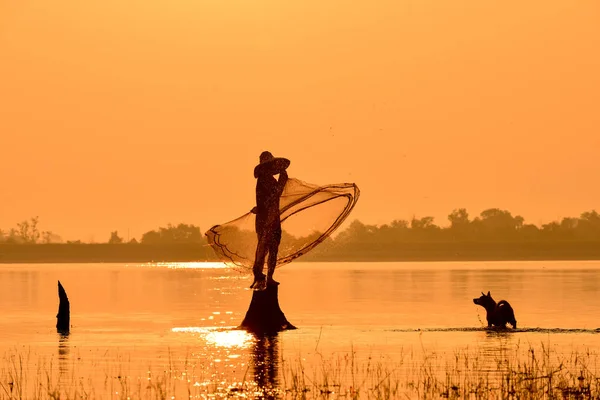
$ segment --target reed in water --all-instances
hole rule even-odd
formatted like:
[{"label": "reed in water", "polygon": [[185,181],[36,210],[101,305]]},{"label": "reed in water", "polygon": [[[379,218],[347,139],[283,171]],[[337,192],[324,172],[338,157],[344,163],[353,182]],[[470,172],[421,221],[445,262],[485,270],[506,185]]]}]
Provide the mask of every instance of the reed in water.
[{"label": "reed in water", "polygon": [[406,349],[400,362],[389,362],[386,357],[358,353],[352,349],[346,353],[327,356],[317,351],[307,356],[280,354],[274,361],[266,357],[258,363],[249,362],[241,369],[224,376],[204,367],[190,355],[176,361],[170,355],[163,365],[150,366],[144,373],[136,373],[129,356],[121,354],[99,359],[74,356],[69,359],[41,356],[24,349],[9,351],[0,359],[0,399],[97,399],[106,397],[128,399],[208,398],[255,397],[278,398],[336,398],[340,396],[353,399],[424,398],[530,399],[547,398],[598,398],[600,392],[598,366],[598,354],[585,350],[560,353],[547,344],[507,349],[492,357],[484,354],[484,348],[460,348],[450,354],[424,349]]}]

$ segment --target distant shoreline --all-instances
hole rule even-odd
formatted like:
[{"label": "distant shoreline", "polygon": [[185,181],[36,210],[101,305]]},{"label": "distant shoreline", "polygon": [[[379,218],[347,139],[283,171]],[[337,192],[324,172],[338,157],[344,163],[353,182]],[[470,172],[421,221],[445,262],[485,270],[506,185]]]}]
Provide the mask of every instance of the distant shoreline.
[{"label": "distant shoreline", "polygon": [[[297,260],[307,262],[422,262],[445,261],[564,261],[600,260],[600,242],[509,243],[447,242],[445,243],[401,243],[390,246],[376,248],[366,245],[355,246],[350,250],[319,248]],[[133,262],[137,263],[160,262],[219,262],[213,251],[208,245],[191,243],[160,245],[132,244],[103,244],[0,244],[0,264],[38,263],[114,263]]]}]

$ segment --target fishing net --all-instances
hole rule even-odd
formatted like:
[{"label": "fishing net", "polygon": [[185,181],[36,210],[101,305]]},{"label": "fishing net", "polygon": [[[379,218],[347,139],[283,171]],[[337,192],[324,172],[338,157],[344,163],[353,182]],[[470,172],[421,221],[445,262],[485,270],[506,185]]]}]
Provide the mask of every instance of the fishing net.
[{"label": "fishing net", "polygon": [[[280,199],[280,219],[283,233],[279,247],[277,262],[277,267],[286,264],[308,252],[324,241],[339,227],[349,214],[357,202],[360,192],[357,186],[353,183],[344,183],[319,186],[303,182],[294,178],[289,178]],[[256,214],[250,212],[240,217],[221,225],[216,225],[206,232],[209,243],[215,251],[219,259],[231,267],[241,272],[252,272],[258,240],[255,230],[255,224]]]}]

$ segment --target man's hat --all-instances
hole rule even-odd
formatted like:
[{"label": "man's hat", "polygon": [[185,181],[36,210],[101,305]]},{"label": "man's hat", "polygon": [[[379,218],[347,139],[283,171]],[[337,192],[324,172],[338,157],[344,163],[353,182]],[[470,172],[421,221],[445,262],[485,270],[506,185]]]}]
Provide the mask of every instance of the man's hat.
[{"label": "man's hat", "polygon": [[260,175],[268,174],[269,175],[275,175],[280,173],[288,168],[290,164],[290,160],[284,158],[278,157],[274,157],[269,151],[265,151],[261,153],[259,158],[260,162],[254,169],[254,177],[256,178]]}]

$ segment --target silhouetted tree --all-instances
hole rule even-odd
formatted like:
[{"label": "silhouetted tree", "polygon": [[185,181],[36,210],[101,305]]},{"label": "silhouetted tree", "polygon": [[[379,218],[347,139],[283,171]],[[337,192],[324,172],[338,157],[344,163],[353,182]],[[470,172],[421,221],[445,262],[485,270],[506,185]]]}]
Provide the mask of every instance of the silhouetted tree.
[{"label": "silhouetted tree", "polygon": [[408,229],[408,221],[404,220],[393,220],[390,225],[390,227],[394,230],[403,230]]},{"label": "silhouetted tree", "polygon": [[471,224],[474,233],[487,240],[504,240],[516,238],[515,233],[518,230],[523,226],[524,219],[520,216],[513,217],[510,212],[496,208],[492,208],[483,211],[480,213],[480,217],[475,218]]},{"label": "silhouetted tree", "polygon": [[451,225],[447,230],[450,236],[454,240],[463,240],[470,239],[472,227],[468,212],[465,208],[458,208],[460,209],[455,209],[448,215],[448,219]]},{"label": "silhouetted tree", "polygon": [[152,230],[154,231],[149,231],[143,234],[141,239],[141,243],[148,244],[154,244],[161,243],[161,238],[160,231],[156,231]]},{"label": "silhouetted tree", "polygon": [[373,225],[366,225],[361,222],[355,219],[348,227],[348,228],[339,234],[336,240],[340,243],[352,243],[369,242],[378,228]]},{"label": "silhouetted tree", "polygon": [[410,236],[411,240],[416,242],[439,241],[440,239],[440,227],[434,224],[434,217],[428,216],[420,218],[413,217],[411,221],[410,228]]},{"label": "silhouetted tree", "polygon": [[123,238],[118,236],[118,231],[113,231],[115,232],[111,232],[111,235],[108,242],[110,244],[119,244],[123,243]]},{"label": "silhouetted tree", "polygon": [[42,243],[47,243],[45,244],[52,243],[60,243],[62,242],[62,238],[58,235],[50,231],[43,231],[42,234]]},{"label": "silhouetted tree", "polygon": [[572,231],[576,229],[579,223],[579,219],[577,218],[566,217],[565,219],[564,217],[560,224],[559,229],[566,231]]},{"label": "silhouetted tree", "polygon": [[542,225],[541,231],[545,236],[546,237],[552,237],[554,236],[561,231],[561,225],[560,223],[556,221],[552,221],[552,222],[545,224]]},{"label": "silhouetted tree", "polygon": [[577,228],[580,233],[580,237],[590,240],[591,239],[600,239],[600,215],[594,210],[582,213],[579,219]]},{"label": "silhouetted tree", "polygon": [[19,241],[26,243],[37,243],[40,237],[40,233],[37,227],[39,221],[39,217],[35,216],[37,217],[32,217],[29,221],[25,220],[17,224],[18,232],[18,236],[21,240]]},{"label": "silhouetted tree", "polygon": [[5,239],[5,242],[11,244],[23,243],[23,241],[15,228],[11,228],[8,233],[8,234]]},{"label": "silhouetted tree", "polygon": [[414,217],[411,221],[411,229],[434,229],[438,228],[437,226],[433,224],[434,218],[435,217],[427,216],[426,217],[418,218]]},{"label": "silhouetted tree", "polygon": [[141,242],[145,244],[162,244],[185,243],[203,243],[203,237],[199,227],[189,224],[190,225],[181,223],[176,226],[169,224],[166,228],[160,227],[158,231],[151,231],[147,232],[142,235]]},{"label": "silhouetted tree", "polygon": [[463,229],[468,226],[470,222],[469,219],[469,214],[465,208],[460,208],[458,209],[454,209],[451,214],[448,215],[448,220],[450,221],[452,229]]}]

